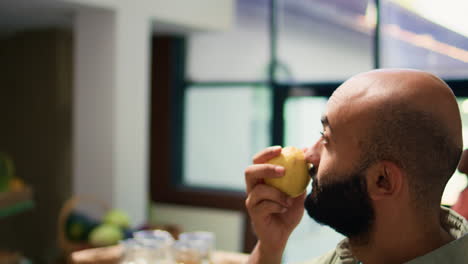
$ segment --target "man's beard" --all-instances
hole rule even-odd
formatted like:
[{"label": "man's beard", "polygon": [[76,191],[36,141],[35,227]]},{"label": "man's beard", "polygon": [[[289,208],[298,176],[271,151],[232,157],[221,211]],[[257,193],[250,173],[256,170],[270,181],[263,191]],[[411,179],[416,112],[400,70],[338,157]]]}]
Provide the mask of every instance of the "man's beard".
[{"label": "man's beard", "polygon": [[344,175],[337,177],[339,175],[326,175],[320,178],[333,179],[340,179],[340,181],[334,182],[326,182],[319,184],[316,179],[316,171],[311,172],[313,180],[312,185],[312,191],[307,197],[305,201],[305,208],[310,217],[319,223],[329,226],[338,232],[349,238],[361,241],[364,243],[367,238],[373,223],[375,215],[367,190],[367,186],[364,174],[364,168],[348,175]]}]

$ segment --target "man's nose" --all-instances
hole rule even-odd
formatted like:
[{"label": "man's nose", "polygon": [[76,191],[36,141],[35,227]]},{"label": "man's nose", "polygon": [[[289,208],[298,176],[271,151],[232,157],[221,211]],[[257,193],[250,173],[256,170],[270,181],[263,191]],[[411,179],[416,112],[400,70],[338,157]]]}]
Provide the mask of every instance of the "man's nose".
[{"label": "man's nose", "polygon": [[322,149],[322,145],[320,139],[315,143],[315,144],[307,149],[305,153],[305,158],[307,162],[312,164],[316,167],[318,167],[320,162],[320,158]]}]

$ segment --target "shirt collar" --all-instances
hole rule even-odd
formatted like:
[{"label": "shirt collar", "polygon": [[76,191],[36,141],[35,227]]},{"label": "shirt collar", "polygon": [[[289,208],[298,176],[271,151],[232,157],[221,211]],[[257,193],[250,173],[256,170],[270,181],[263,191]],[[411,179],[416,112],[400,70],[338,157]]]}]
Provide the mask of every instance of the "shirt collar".
[{"label": "shirt collar", "polygon": [[[454,211],[450,209],[445,207],[441,207],[441,211],[440,215],[442,227],[448,232],[456,239],[460,238],[466,234],[468,234],[468,222],[464,218]],[[350,264],[359,263],[357,259],[353,255],[350,248],[349,239],[346,238],[339,243],[336,248],[336,252],[338,256],[343,264]]]}]

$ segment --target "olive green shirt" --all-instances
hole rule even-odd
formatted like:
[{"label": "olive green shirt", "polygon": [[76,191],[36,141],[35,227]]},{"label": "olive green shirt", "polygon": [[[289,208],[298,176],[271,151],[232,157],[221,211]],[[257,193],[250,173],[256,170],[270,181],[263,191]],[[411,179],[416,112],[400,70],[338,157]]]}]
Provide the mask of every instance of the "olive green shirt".
[{"label": "olive green shirt", "polygon": [[[438,263],[463,264],[468,263],[468,222],[461,216],[452,210],[442,207],[441,210],[441,220],[443,228],[449,232],[456,240],[453,241],[435,250],[408,262],[405,264],[434,264]],[[356,264],[360,263],[352,254],[350,249],[348,240],[346,239],[340,242],[334,250],[316,259],[302,263],[305,264]]]}]

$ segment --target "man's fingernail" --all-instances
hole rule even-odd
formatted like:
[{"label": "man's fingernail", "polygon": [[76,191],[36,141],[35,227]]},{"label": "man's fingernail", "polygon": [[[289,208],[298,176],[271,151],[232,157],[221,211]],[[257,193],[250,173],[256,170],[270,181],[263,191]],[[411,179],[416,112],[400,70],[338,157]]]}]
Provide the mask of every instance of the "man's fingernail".
[{"label": "man's fingernail", "polygon": [[278,174],[282,175],[284,172],[284,167],[278,166],[275,168],[275,172]]},{"label": "man's fingernail", "polygon": [[288,209],[289,208],[283,207],[281,211],[281,213],[285,213]]}]

